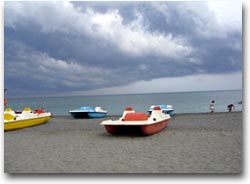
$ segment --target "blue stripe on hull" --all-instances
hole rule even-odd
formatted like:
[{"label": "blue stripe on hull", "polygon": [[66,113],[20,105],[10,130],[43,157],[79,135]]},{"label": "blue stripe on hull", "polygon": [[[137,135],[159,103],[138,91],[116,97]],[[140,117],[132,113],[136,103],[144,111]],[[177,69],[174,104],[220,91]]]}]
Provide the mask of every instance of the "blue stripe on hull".
[{"label": "blue stripe on hull", "polygon": [[93,112],[89,112],[88,115],[90,118],[102,118],[106,116],[107,114],[107,113]]}]

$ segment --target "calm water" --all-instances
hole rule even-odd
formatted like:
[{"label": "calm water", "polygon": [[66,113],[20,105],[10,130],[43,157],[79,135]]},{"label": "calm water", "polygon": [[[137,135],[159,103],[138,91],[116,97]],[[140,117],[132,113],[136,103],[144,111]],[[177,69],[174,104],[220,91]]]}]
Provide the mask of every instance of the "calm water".
[{"label": "calm water", "polygon": [[41,107],[46,109],[51,112],[55,115],[67,115],[69,110],[77,109],[82,106],[100,106],[107,110],[110,115],[121,115],[123,111],[126,106],[131,106],[137,111],[147,111],[150,105],[159,104],[170,104],[174,107],[175,113],[186,113],[209,112],[209,105],[212,100],[215,100],[215,112],[223,112],[227,111],[227,105],[231,103],[235,104],[236,111],[242,111],[242,105],[237,103],[242,100],[242,90],[234,90],[232,91],[221,91],[199,92],[166,93],[146,94],[120,95],[91,96],[81,96],[59,97],[49,97],[17,98],[7,98],[8,106],[15,110],[20,110],[27,106],[32,108],[37,108]]}]

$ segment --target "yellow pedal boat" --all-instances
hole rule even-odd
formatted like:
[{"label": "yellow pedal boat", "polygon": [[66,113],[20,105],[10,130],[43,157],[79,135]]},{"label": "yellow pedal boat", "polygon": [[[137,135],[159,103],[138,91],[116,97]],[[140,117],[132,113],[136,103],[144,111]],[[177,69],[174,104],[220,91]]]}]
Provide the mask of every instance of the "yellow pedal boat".
[{"label": "yellow pedal boat", "polygon": [[4,112],[4,131],[8,131],[18,129],[29,127],[45,123],[51,118],[52,114],[49,112],[45,112],[41,109],[37,109],[33,111],[30,108],[26,107],[22,112],[18,113],[14,112],[11,108],[6,108]]}]

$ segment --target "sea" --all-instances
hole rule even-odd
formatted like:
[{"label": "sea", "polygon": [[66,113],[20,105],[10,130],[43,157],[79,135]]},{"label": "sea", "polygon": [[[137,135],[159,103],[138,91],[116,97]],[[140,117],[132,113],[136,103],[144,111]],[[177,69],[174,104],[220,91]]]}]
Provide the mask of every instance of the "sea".
[{"label": "sea", "polygon": [[52,97],[36,97],[8,98],[8,95],[6,95],[7,101],[7,106],[12,108],[14,110],[21,110],[25,107],[29,107],[33,109],[38,108],[43,108],[53,113],[53,115],[69,115],[68,111],[78,109],[82,106],[90,106],[94,107],[99,106],[108,111],[108,115],[121,115],[127,106],[133,107],[137,111],[142,112],[146,112],[151,105],[156,105],[165,104],[172,105],[174,109],[174,113],[204,113],[209,112],[209,105],[213,99],[215,102],[215,112],[227,112],[227,104],[234,104],[235,108],[235,111],[242,111],[242,90],[228,90],[226,91],[213,91],[191,92],[160,93],[140,94],[132,94],[110,95],[86,96],[74,96]]}]

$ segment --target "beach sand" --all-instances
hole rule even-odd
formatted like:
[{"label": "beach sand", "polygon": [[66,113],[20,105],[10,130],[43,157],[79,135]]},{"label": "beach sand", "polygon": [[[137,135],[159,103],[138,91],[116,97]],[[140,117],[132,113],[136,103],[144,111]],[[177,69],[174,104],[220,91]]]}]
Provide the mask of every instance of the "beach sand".
[{"label": "beach sand", "polygon": [[149,136],[143,136],[136,134],[119,135],[115,136],[108,134],[100,123],[105,119],[116,119],[119,117],[111,116],[99,119],[74,119],[69,116],[55,116],[46,124],[4,133],[4,172],[7,173],[241,173],[243,168],[242,158],[243,150],[242,111],[230,113],[178,114],[173,117],[168,127],[159,133]]}]

